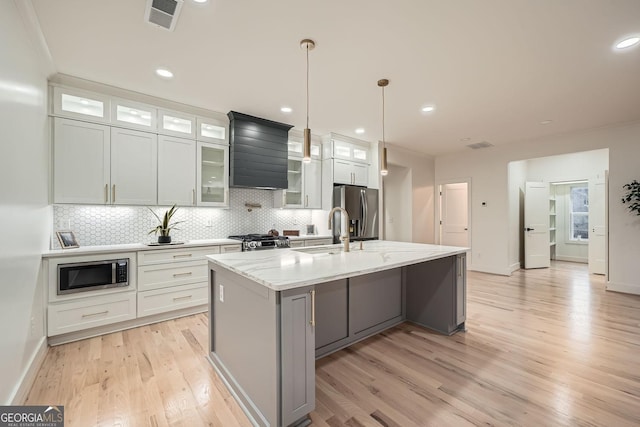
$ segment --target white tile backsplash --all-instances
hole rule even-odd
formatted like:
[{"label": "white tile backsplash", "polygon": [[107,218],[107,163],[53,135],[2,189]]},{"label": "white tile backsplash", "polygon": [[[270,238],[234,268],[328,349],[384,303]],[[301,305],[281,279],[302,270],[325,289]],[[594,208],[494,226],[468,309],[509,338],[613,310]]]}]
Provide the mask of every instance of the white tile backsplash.
[{"label": "white tile backsplash", "polygon": [[[305,225],[311,223],[313,211],[302,209],[281,209],[273,208],[273,191],[252,189],[230,188],[230,208],[180,207],[174,217],[175,221],[183,221],[171,234],[173,239],[178,241],[203,239],[224,238],[234,234],[264,233],[273,228],[282,233],[282,230],[300,230],[303,235],[306,230]],[[147,207],[139,206],[53,205],[53,230],[71,229],[75,234],[80,246],[86,246],[152,242],[156,240],[156,235],[146,233],[157,225],[157,220]],[[262,208],[253,208],[250,213],[244,203],[254,203],[261,204]],[[168,207],[153,207],[154,212],[161,216]],[[61,248],[54,234],[51,247],[54,249]]]}]

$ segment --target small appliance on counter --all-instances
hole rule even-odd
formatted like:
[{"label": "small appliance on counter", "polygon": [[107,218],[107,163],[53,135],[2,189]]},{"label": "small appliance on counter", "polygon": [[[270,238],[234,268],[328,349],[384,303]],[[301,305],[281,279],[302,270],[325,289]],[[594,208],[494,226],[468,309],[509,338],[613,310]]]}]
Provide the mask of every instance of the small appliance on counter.
[{"label": "small appliance on counter", "polygon": [[229,239],[240,240],[242,243],[242,251],[249,251],[267,249],[273,249],[290,248],[290,243],[288,237],[269,234],[248,234],[246,235],[233,235],[228,237]]},{"label": "small appliance on counter", "polygon": [[[333,193],[333,207],[340,207],[346,210],[350,219],[347,225],[349,233],[350,241],[373,240],[378,239],[378,190],[369,188],[349,185],[334,186]],[[333,228],[332,232],[334,239],[334,243],[340,243],[343,215],[341,212],[335,212],[333,220]]]}]

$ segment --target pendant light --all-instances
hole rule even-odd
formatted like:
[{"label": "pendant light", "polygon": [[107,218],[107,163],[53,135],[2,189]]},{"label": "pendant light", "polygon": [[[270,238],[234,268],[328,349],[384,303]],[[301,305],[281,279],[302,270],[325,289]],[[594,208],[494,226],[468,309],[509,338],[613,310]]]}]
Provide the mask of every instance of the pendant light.
[{"label": "pendant light", "polygon": [[303,155],[303,163],[311,163],[311,133],[309,127],[309,51],[315,49],[315,42],[310,39],[303,39],[300,43],[300,47],[306,50],[306,126],[304,130]]},{"label": "pendant light", "polygon": [[377,81],[377,85],[382,88],[382,143],[383,147],[381,160],[380,165],[380,175],[384,176],[388,175],[387,156],[387,150],[385,140],[385,106],[384,89],[389,83],[389,79],[381,79]]}]

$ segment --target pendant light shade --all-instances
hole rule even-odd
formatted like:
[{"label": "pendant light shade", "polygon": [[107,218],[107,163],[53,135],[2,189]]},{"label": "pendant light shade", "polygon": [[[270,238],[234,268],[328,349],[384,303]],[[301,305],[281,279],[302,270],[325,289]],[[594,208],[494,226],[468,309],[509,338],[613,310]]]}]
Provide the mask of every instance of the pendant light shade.
[{"label": "pendant light shade", "polygon": [[300,47],[306,50],[306,126],[304,130],[303,151],[303,163],[311,163],[311,132],[309,128],[309,51],[315,49],[315,42],[310,39],[303,39],[300,43]]},{"label": "pendant light shade", "polygon": [[385,79],[382,79],[377,82],[378,86],[382,88],[382,146],[383,146],[381,159],[380,164],[380,174],[383,176],[388,176],[387,151],[385,140],[385,107],[384,88],[389,85],[389,80]]}]

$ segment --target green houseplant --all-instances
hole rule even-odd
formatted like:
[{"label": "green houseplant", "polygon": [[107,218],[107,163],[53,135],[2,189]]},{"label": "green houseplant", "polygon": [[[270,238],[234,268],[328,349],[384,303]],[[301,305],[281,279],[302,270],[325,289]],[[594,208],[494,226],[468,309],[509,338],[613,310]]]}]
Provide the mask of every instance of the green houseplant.
[{"label": "green houseplant", "polygon": [[623,204],[629,203],[628,207],[629,211],[637,213],[635,214],[640,216],[640,183],[636,180],[631,181],[633,182],[623,185],[623,188],[628,191],[622,199]]},{"label": "green houseplant", "polygon": [[162,243],[166,244],[171,242],[170,231],[175,228],[175,226],[184,221],[176,221],[172,222],[172,218],[179,208],[174,204],[171,208],[166,211],[162,217],[158,216],[154,211],[148,208],[153,214],[155,216],[159,223],[156,227],[149,231],[148,235],[152,233],[159,234],[158,239],[158,243]]}]

